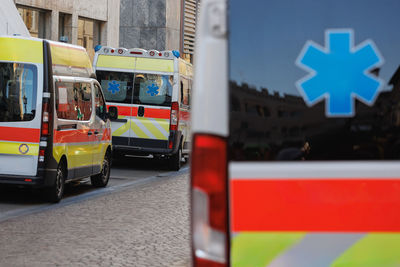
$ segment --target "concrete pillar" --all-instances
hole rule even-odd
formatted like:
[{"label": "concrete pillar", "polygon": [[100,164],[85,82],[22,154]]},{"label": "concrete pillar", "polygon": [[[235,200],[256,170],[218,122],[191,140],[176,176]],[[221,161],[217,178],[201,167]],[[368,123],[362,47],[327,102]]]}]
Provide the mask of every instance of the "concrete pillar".
[{"label": "concrete pillar", "polygon": [[59,41],[59,11],[55,10],[53,10],[52,9],[51,14],[50,25],[51,23],[50,30],[50,39],[53,40]]},{"label": "concrete pillar", "polygon": [[78,13],[74,12],[72,15],[72,44],[77,44],[78,42]]}]

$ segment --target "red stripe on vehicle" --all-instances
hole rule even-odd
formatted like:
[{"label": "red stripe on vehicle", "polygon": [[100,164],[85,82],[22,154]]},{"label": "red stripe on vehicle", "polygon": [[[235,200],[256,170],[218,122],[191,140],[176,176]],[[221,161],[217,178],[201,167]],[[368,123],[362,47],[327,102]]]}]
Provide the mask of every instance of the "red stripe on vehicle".
[{"label": "red stripe on vehicle", "polygon": [[131,107],[123,106],[111,105],[107,105],[108,109],[110,108],[108,107],[117,107],[118,111],[118,115],[121,116],[131,116]]},{"label": "red stripe on vehicle", "polygon": [[[54,131],[54,143],[71,143],[90,142],[95,141],[94,138],[94,134],[90,135],[91,136],[88,135],[89,129],[80,129],[78,130],[72,130]],[[90,131],[94,132],[94,130],[90,129]]]},{"label": "red stripe on vehicle", "polygon": [[28,128],[10,127],[6,127],[2,126],[1,128],[0,126],[0,140],[4,141],[19,142],[39,143],[40,141],[40,129]]},{"label": "red stripe on vehicle", "polygon": [[244,180],[236,179],[231,182],[231,195],[232,227],[234,232],[243,231],[294,231],[343,232],[400,231],[400,179],[380,179],[329,179],[320,180],[316,179],[290,180],[279,179],[273,180]]},{"label": "red stripe on vehicle", "polygon": [[165,119],[169,119],[170,117],[170,109],[159,109],[149,108],[145,108],[145,112],[144,117],[149,118]]},{"label": "red stripe on vehicle", "polygon": [[[144,107],[144,116],[142,117],[148,118],[165,119],[169,119],[170,117],[170,109],[161,109]],[[138,108],[139,107],[135,106],[133,107],[132,108],[132,115],[133,117],[138,116]]]}]

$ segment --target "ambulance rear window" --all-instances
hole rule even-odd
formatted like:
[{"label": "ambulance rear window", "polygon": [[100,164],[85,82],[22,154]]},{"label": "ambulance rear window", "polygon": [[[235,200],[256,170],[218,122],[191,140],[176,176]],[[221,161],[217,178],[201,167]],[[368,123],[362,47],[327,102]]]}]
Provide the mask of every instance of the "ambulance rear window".
[{"label": "ambulance rear window", "polygon": [[400,1],[352,0],[321,1],[307,0],[298,1],[284,0],[261,1],[257,0],[230,0],[229,6],[230,134],[229,143],[231,160],[241,161],[346,160],[396,160],[400,158],[400,37],[398,33],[398,13]]},{"label": "ambulance rear window", "polygon": [[134,92],[134,103],[137,104],[160,105],[161,106],[170,106],[171,103],[173,76],[171,75],[145,74],[135,73]]},{"label": "ambulance rear window", "polygon": [[37,80],[37,69],[34,65],[14,63],[0,63],[0,122],[9,122],[30,121],[34,119],[36,112]]},{"label": "ambulance rear window", "polygon": [[96,73],[98,81],[100,82],[105,97],[107,102],[120,103],[124,103],[129,104],[132,102],[133,82],[133,73],[120,72],[110,71],[97,71]]}]

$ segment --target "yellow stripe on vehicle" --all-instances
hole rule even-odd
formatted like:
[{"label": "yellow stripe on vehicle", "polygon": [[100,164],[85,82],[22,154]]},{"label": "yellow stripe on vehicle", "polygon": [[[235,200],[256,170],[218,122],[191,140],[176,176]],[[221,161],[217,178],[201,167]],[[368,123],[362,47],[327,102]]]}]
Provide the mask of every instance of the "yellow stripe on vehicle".
[{"label": "yellow stripe on vehicle", "polygon": [[21,155],[38,156],[39,150],[39,144],[22,143],[6,142],[0,142],[0,154]]},{"label": "yellow stripe on vehicle", "polygon": [[248,232],[242,232],[233,237],[232,244],[232,266],[237,267],[265,267],[276,257],[283,252],[299,242],[305,235],[305,233],[290,233]]},{"label": "yellow stripe on vehicle", "polygon": [[98,56],[97,67],[117,68],[118,69],[131,69],[133,70],[135,66],[135,58],[133,57],[112,56],[105,55],[100,55]]},{"label": "yellow stripe on vehicle", "polygon": [[[123,125],[113,132],[112,133],[113,136],[121,136],[127,132],[128,130],[129,132],[130,126],[130,120],[127,120],[127,122],[123,124]],[[123,119],[127,117],[118,116],[119,119]]]},{"label": "yellow stripe on vehicle", "polygon": [[131,130],[134,132],[135,136],[135,137],[148,139],[153,138],[147,134],[135,121],[136,120],[131,120]]},{"label": "yellow stripe on vehicle", "polygon": [[14,38],[2,37],[0,40],[0,60],[8,61],[25,62],[37,63],[42,64],[43,62],[43,42],[39,40],[33,40]]},{"label": "yellow stripe on vehicle", "polygon": [[159,122],[153,121],[152,119],[144,118],[140,119],[140,120],[143,124],[156,138],[156,139],[161,140],[167,140],[168,138],[168,136],[165,136],[154,124]]},{"label": "yellow stripe on vehicle", "polygon": [[400,233],[370,233],[352,246],[331,264],[331,267],[345,267],[349,266],[354,267],[391,267],[400,266]]},{"label": "yellow stripe on vehicle", "polygon": [[161,59],[143,58],[137,58],[136,62],[136,66],[135,70],[139,72],[140,70],[147,71],[168,72],[173,72],[174,70],[174,61],[172,60]]}]

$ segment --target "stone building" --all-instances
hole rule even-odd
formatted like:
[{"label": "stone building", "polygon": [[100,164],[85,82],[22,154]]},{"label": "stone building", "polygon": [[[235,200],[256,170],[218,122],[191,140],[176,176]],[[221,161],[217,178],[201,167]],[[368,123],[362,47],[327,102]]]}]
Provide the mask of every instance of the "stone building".
[{"label": "stone building", "polygon": [[128,48],[138,48],[162,50],[179,50],[184,58],[191,61],[194,50],[195,31],[197,18],[197,14],[200,4],[200,0],[121,0],[120,17],[120,46]]},{"label": "stone building", "polygon": [[93,57],[94,53],[94,47],[99,44],[117,47],[119,44],[119,12],[120,0],[29,0],[13,0],[32,37],[36,37],[66,42],[83,46],[88,50],[89,54]]}]

